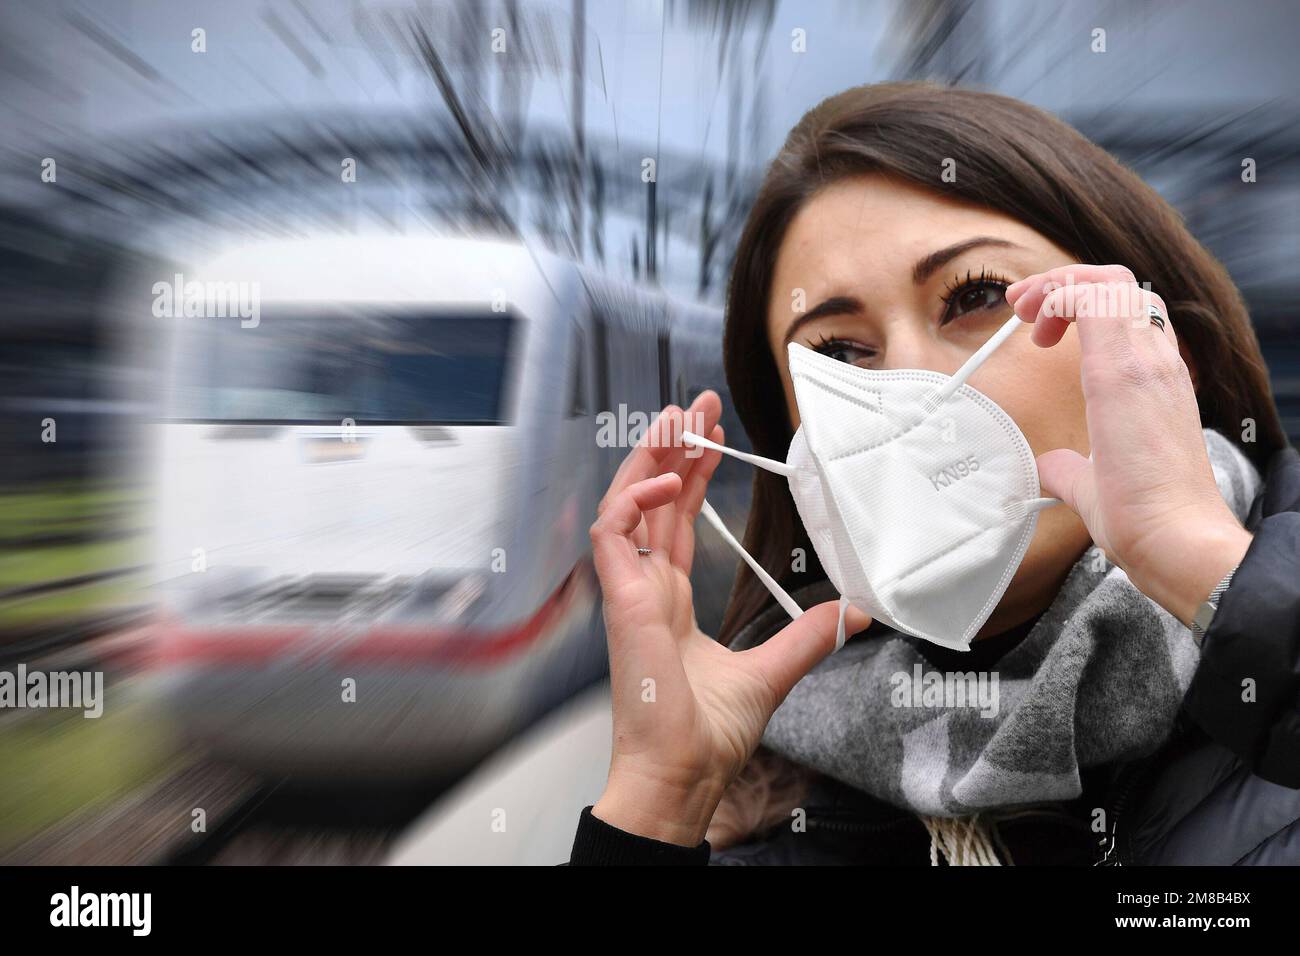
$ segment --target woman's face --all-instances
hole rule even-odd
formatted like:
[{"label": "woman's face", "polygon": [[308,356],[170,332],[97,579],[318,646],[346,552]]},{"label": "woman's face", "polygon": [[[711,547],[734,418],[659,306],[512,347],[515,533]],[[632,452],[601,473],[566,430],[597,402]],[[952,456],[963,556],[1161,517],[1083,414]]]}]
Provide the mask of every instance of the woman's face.
[{"label": "woman's face", "polygon": [[[792,427],[799,426],[799,414],[788,369],[786,344],[795,342],[845,362],[873,369],[916,368],[951,374],[1013,314],[1004,297],[1007,284],[1077,260],[1026,225],[996,212],[947,200],[920,188],[877,176],[864,176],[828,185],[802,207],[783,238],[774,272],[767,323],[769,343],[780,371]],[[1032,344],[1027,329],[1006,341],[973,375],[969,384],[994,400],[1016,421],[1036,455],[1064,446],[1089,454],[1077,337],[1072,327],[1058,346],[1045,350]],[[1065,507],[1042,511],[1032,543],[1002,602],[979,635],[986,636],[1011,628],[1044,610],[1091,539],[1081,521]]]}]

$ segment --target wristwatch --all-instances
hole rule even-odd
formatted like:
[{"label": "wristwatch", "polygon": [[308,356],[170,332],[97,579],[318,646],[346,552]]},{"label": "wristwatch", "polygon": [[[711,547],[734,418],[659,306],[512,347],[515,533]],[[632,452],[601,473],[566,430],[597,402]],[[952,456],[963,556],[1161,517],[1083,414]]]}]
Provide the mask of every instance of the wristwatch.
[{"label": "wristwatch", "polygon": [[1206,601],[1202,603],[1196,612],[1189,626],[1196,646],[1200,647],[1217,611],[1218,605],[1223,595],[1229,587],[1237,567],[1233,567],[1212,591]]}]

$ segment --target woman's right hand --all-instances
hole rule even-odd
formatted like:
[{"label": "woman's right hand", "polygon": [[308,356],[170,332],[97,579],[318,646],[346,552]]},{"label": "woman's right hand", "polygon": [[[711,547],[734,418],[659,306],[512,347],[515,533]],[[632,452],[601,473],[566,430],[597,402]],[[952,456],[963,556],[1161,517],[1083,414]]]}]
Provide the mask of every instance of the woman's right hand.
[{"label": "woman's right hand", "polygon": [[[667,406],[623,463],[600,505],[591,532],[595,564],[602,587],[610,666],[614,734],[607,788],[593,809],[593,815],[624,831],[689,847],[700,844],[723,792],[752,755],[773,712],[799,679],[834,648],[838,617],[837,601],[814,606],[761,646],[734,653],[701,632],[695,620],[689,576],[694,552],[694,522],[721,455],[717,452],[682,448],[681,433],[687,428],[722,444],[721,403],[715,392],[702,393],[687,411]],[[845,623],[848,634],[863,629],[871,620],[851,606]]]}]

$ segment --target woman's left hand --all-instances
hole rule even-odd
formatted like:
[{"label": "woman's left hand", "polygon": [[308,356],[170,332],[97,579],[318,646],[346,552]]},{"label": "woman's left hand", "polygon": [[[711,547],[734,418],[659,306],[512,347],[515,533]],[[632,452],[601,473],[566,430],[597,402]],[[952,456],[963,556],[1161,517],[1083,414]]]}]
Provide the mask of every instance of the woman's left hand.
[{"label": "woman's left hand", "polygon": [[[1082,518],[1096,545],[1128,574],[1134,585],[1186,623],[1227,572],[1241,561],[1252,539],[1220,496],[1208,458],[1193,383],[1162,300],[1139,286],[1133,273],[1124,267],[1074,264],[1028,277],[1007,287],[1006,298],[1022,321],[1033,323],[1032,341],[1047,348],[1060,342],[1070,322],[1076,324],[1082,355],[1081,370],[1091,454],[1087,459],[1072,449],[1056,449],[1038,457],[1038,468],[1044,494],[1059,498]],[[1163,327],[1149,318],[1148,305],[1155,305],[1165,319]]]}]

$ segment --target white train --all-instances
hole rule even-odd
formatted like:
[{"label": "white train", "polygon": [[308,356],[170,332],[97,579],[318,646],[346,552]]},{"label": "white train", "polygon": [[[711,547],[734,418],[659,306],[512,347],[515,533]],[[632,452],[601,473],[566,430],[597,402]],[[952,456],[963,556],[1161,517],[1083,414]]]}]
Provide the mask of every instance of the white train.
[{"label": "white train", "polygon": [[[515,243],[429,236],[328,236],[249,242],[154,287],[154,328],[165,328],[160,421],[154,425],[151,453],[159,617],[155,660],[175,712],[191,736],[245,765],[313,776],[363,778],[456,773],[604,672],[605,652],[588,533],[596,505],[643,417],[722,384],[720,315]],[[697,604],[705,627],[719,621],[736,562],[715,536],[702,532],[696,570]],[[748,496],[748,470],[723,463],[709,498],[740,524]],[[742,435],[737,421],[723,419],[732,443]]]}]

